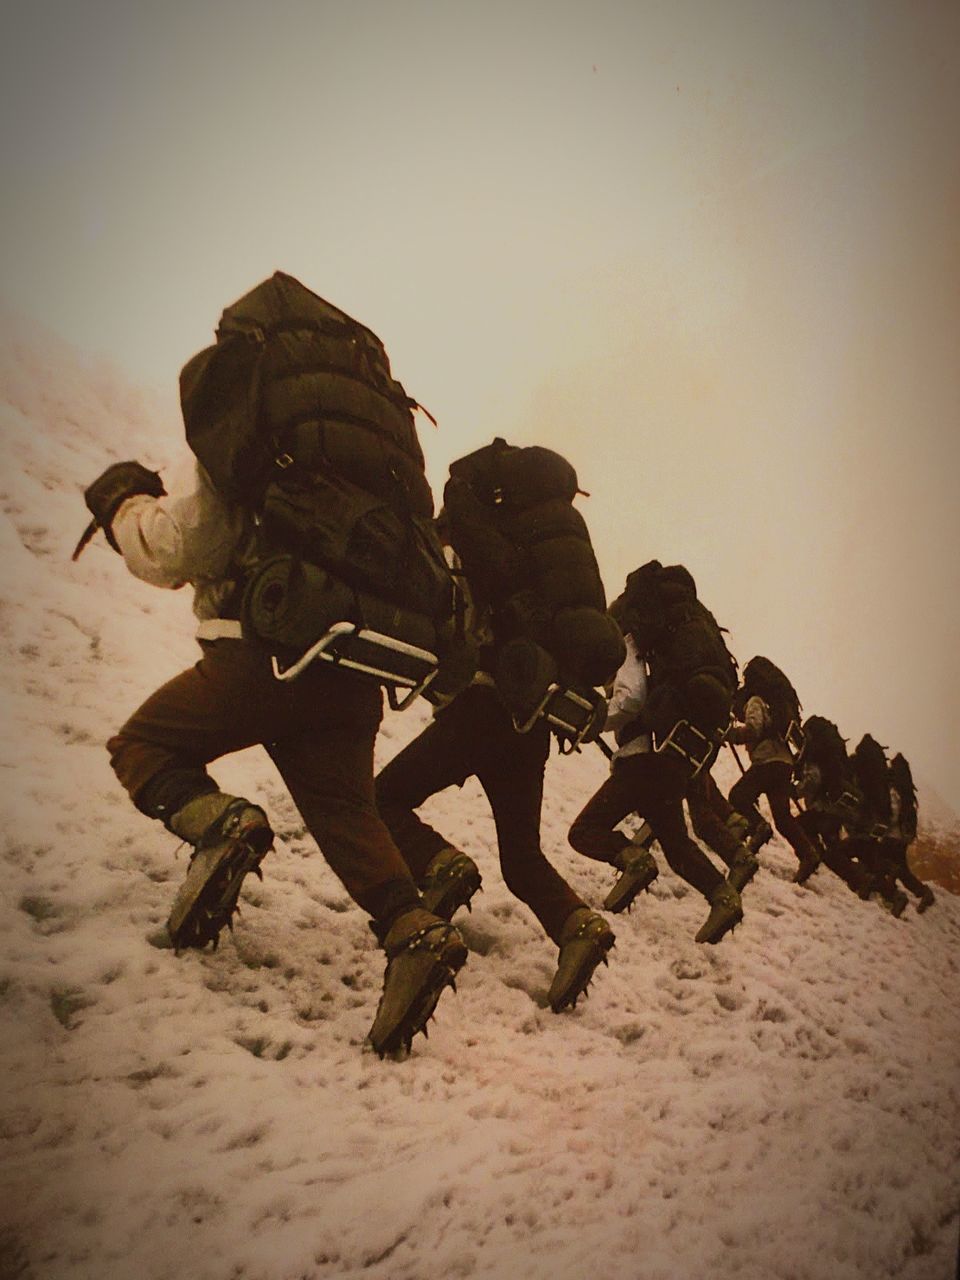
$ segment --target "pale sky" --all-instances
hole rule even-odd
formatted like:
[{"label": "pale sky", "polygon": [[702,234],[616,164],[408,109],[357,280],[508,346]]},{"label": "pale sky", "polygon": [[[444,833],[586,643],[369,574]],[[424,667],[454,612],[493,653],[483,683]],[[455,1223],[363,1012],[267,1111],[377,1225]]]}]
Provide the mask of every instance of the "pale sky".
[{"label": "pale sky", "polygon": [[[833,718],[853,744],[869,730],[960,808],[960,590],[956,428],[960,396],[960,7],[952,1],[758,0],[532,2],[160,3],[5,3],[0,78],[3,300],[144,385],[172,393],[181,364],[210,340],[222,307],[280,267],[375,329],[386,342],[398,378],[441,422],[420,429],[438,495],[450,460],[496,436],[551,445],[570,457],[592,497],[582,503],[611,597],[628,571],[651,557],[687,564],[743,661],[761,651],[791,675],[806,709]],[[171,420],[171,455],[183,428]]]}]

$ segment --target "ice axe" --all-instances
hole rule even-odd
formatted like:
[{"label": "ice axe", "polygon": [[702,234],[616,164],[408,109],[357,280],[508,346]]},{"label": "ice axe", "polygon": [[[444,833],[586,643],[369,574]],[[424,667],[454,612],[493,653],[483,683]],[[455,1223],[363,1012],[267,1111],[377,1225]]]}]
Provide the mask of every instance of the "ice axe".
[{"label": "ice axe", "polygon": [[76,561],[100,527],[104,530],[108,542],[115,550],[120,551],[111,533],[111,523],[120,507],[127,498],[142,494],[157,498],[165,495],[166,491],[159,473],[151,470],[136,461],[112,463],[84,492],[84,500],[93,517],[81,536],[72,555],[72,561]]},{"label": "ice axe", "polygon": [[726,739],[726,744],[730,749],[740,771],[741,775],[745,774],[746,770],[744,766],[734,743],[728,739]]}]

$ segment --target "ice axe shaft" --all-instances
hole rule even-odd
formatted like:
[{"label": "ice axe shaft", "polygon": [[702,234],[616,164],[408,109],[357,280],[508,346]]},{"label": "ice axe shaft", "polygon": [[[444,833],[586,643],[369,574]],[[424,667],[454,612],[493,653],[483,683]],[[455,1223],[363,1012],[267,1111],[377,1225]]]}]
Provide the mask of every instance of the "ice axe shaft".
[{"label": "ice axe shaft", "polygon": [[741,774],[745,774],[746,770],[734,743],[728,739],[727,744],[731,751]]}]

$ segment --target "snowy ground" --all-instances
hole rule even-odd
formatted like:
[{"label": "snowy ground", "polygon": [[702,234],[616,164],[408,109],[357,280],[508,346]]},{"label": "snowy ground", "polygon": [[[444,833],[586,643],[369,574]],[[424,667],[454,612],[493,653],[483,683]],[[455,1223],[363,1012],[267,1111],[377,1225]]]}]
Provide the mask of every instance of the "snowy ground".
[{"label": "snowy ground", "polygon": [[[956,1272],[960,1164],[960,900],[942,891],[930,913],[896,921],[822,870],[805,889],[791,884],[792,859],[778,842],[765,849],[742,927],[715,949],[693,943],[705,906],[667,870],[630,916],[617,920],[614,958],[574,1012],[556,1018],[544,1005],[556,952],[499,882],[488,812],[474,785],[431,802],[433,820],[482,864],[487,888],[462,926],[472,953],[458,986],[406,1063],[381,1062],[361,1049],[376,1006],[383,964],[364,921],[311,844],[266,757],[250,752],[222,764],[219,780],[265,803],[280,837],[263,882],[245,890],[239,927],[217,952],[176,957],[144,941],[164,917],[186,862],[169,835],[134,812],[111,775],[102,742],[148,691],[194,659],[188,599],[135,583],[99,538],[75,566],[68,557],[85,520],[81,487],[117,456],[162,464],[179,427],[158,405],[66,350],[20,343],[4,355],[2,500],[4,865],[0,943],[0,1138],[0,1276],[37,1280],[293,1280],[366,1275],[373,1280],[529,1277],[534,1280],[851,1280],[946,1280]],[[565,829],[606,769],[597,751],[549,763],[543,835],[547,852],[588,901],[600,902],[610,878],[567,847]],[[384,761],[418,730],[423,710],[388,718],[379,747]]]}]

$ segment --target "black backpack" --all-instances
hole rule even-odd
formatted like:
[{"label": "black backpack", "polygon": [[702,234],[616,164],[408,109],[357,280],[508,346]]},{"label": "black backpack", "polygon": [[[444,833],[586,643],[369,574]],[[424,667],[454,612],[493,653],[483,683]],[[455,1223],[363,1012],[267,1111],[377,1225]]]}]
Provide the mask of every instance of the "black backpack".
[{"label": "black backpack", "polygon": [[909,763],[903,755],[899,753],[892,758],[889,767],[889,784],[898,794],[900,802],[899,825],[905,838],[916,839],[918,819],[917,793]]},{"label": "black backpack", "polygon": [[863,804],[861,812],[861,826],[877,835],[881,834],[880,828],[888,826],[891,820],[888,765],[883,747],[868,733],[860,740],[851,757],[854,777],[863,797]]},{"label": "black backpack", "polygon": [[797,694],[788,677],[770,659],[757,655],[746,664],[743,671],[743,684],[735,699],[734,712],[741,717],[747,701],[752,696],[758,696],[768,705],[774,729],[780,737],[785,738],[792,723],[799,728],[801,723],[801,705]]},{"label": "black backpack", "polygon": [[725,642],[722,629],[709,609],[698,599],[694,578],[683,565],[665,566],[655,559],[628,575],[624,592],[610,608],[625,633],[631,633],[641,655],[647,659],[651,677],[646,718],[656,737],[663,740],[679,720],[686,720],[710,740],[729,725],[732,697],[738,683],[737,665]]},{"label": "black backpack", "polygon": [[280,271],[224,311],[215,343],[185,365],[179,381],[187,441],[219,492],[253,512],[258,530],[252,568],[247,574],[242,608],[243,632],[286,658],[316,641],[331,624],[352,623],[436,654],[450,637],[455,590],[433,522],[433,502],[412,413],[417,404],[392,376],[383,343],[367,328]]},{"label": "black backpack", "polygon": [[584,694],[612,678],[626,655],[620,628],[606,611],[605,594],[586,523],[572,502],[580,491],[575,470],[563,456],[543,447],[514,447],[499,437],[489,445],[452,464],[444,495],[444,512],[450,532],[450,540],[478,602],[490,608],[495,641],[495,681],[503,701],[521,722],[538,706],[546,690],[555,685]]},{"label": "black backpack", "polygon": [[820,774],[820,792],[810,803],[817,809],[836,813],[837,817],[851,817],[862,807],[863,797],[853,778],[853,768],[847,752],[846,743],[836,724],[821,716],[815,715],[807,718],[803,725],[804,744],[798,766],[801,770],[805,761],[816,766]]}]

